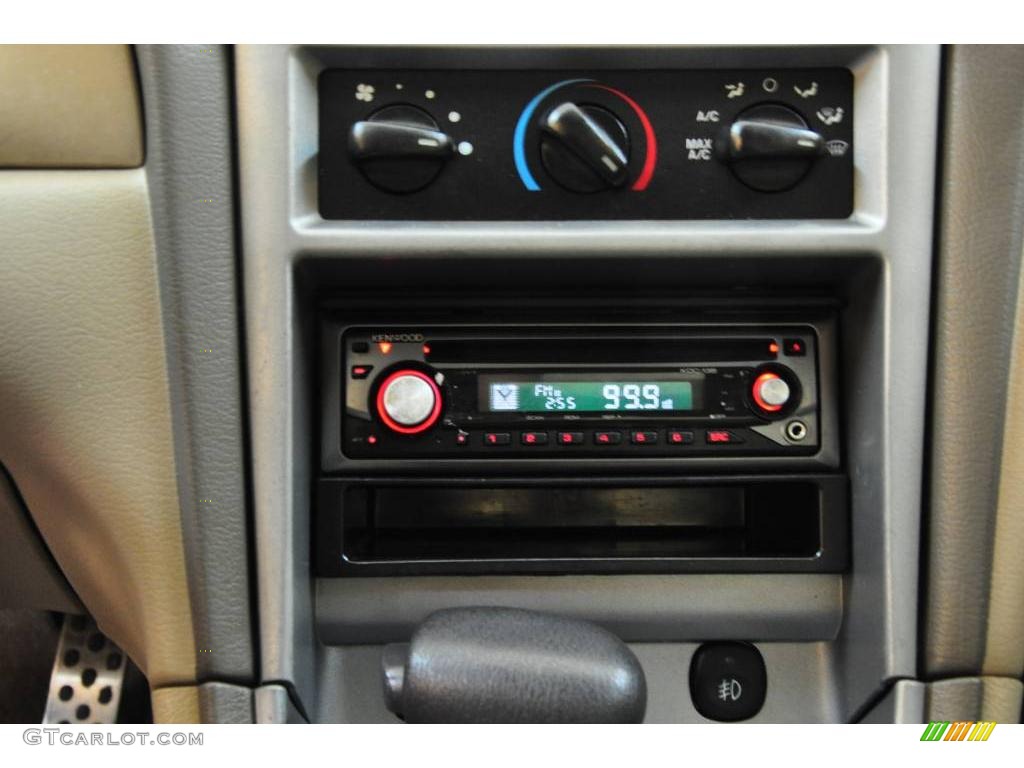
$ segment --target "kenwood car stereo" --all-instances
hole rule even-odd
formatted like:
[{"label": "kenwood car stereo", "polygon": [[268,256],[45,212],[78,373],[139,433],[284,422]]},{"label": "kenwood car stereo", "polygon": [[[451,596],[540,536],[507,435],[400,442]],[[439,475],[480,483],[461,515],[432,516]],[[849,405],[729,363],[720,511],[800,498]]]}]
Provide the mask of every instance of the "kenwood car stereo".
[{"label": "kenwood car stereo", "polygon": [[602,326],[557,325],[514,327],[349,327],[341,330],[342,387],[341,452],[350,459],[474,458],[481,459],[726,456],[804,456],[818,452],[822,443],[818,367],[818,336],[813,326],[670,325]]}]

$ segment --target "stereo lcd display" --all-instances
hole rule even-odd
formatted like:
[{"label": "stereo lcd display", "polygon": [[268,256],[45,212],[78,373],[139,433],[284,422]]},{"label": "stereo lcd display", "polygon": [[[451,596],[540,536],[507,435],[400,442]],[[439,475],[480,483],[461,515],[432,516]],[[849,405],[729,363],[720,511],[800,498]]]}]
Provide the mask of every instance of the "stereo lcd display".
[{"label": "stereo lcd display", "polygon": [[692,379],[640,378],[626,378],[618,375],[605,378],[562,378],[506,379],[499,376],[490,376],[481,381],[484,409],[490,412],[507,412],[530,413],[563,412],[610,413],[640,411],[659,411],[663,412],[692,411],[696,408],[694,383]]}]

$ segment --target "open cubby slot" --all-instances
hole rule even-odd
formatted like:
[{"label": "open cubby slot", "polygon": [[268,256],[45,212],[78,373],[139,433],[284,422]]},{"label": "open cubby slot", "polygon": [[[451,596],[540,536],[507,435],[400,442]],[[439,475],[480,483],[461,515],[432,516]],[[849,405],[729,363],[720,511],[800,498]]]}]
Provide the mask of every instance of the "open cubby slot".
[{"label": "open cubby slot", "polygon": [[774,560],[818,558],[822,547],[822,492],[817,482],[795,481],[649,487],[627,486],[532,485],[528,486],[402,485],[351,485],[342,493],[341,556],[350,565],[381,563],[571,561],[636,560]]}]

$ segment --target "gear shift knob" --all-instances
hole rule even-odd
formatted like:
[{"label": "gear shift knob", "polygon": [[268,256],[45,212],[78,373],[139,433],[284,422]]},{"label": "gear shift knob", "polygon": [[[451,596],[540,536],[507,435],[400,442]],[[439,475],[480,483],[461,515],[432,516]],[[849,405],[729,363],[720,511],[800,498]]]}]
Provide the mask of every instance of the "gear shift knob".
[{"label": "gear shift knob", "polygon": [[382,660],[386,704],[390,710],[409,723],[571,723],[634,723],[643,721],[646,705],[646,682],[642,668],[631,650],[615,636],[592,623],[537,612],[505,608],[456,608],[434,612],[416,629],[410,643],[386,646]]}]

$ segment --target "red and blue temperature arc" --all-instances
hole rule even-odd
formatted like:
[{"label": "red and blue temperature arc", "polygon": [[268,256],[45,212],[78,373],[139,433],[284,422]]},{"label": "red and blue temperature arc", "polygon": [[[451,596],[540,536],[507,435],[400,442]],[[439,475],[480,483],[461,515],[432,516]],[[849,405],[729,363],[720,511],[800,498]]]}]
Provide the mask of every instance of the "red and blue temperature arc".
[{"label": "red and blue temperature arc", "polygon": [[538,106],[543,100],[558,89],[571,85],[600,89],[612,94],[623,101],[633,110],[641,124],[645,135],[646,154],[639,175],[630,188],[635,191],[642,191],[648,186],[654,171],[657,159],[657,146],[655,134],[650,121],[643,109],[631,98],[621,91],[603,84],[587,79],[571,79],[556,83],[538,93],[525,107],[516,124],[513,140],[513,150],[516,169],[525,187],[531,191],[540,191],[541,188],[530,170],[526,157],[525,144],[527,129]]}]

